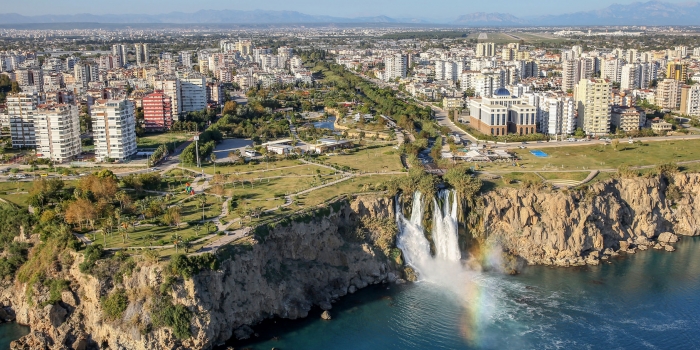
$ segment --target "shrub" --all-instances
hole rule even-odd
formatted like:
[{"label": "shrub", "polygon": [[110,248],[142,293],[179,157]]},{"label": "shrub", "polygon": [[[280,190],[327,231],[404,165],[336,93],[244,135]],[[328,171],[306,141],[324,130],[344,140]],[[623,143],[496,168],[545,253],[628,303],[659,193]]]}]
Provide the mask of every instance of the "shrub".
[{"label": "shrub", "polygon": [[111,320],[115,320],[121,317],[123,313],[126,309],[128,305],[128,298],[125,290],[120,288],[115,290],[109,295],[101,299],[103,314],[105,318]]},{"label": "shrub", "polygon": [[80,271],[84,273],[90,273],[97,260],[101,259],[103,256],[103,250],[101,244],[94,244],[87,246],[87,247],[84,253],[85,260],[79,266]]},{"label": "shrub", "polygon": [[189,257],[183,254],[176,255],[171,260],[169,267],[170,271],[175,275],[181,276],[184,278],[190,278],[205,269],[216,270],[218,267],[218,261],[214,255],[208,253],[206,254],[198,255]]},{"label": "shrub", "polygon": [[153,326],[157,328],[165,326],[171,327],[175,336],[179,339],[186,339],[191,337],[190,322],[193,313],[187,309],[183,304],[173,305],[169,297],[156,297],[153,303],[151,318]]}]

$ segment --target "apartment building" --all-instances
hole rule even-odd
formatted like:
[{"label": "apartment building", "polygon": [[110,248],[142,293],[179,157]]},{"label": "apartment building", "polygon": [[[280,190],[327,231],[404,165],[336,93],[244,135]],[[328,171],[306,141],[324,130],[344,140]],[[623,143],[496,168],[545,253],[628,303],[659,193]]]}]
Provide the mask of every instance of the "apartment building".
[{"label": "apartment building", "polygon": [[616,127],[617,130],[621,130],[625,132],[636,131],[640,129],[640,127],[644,125],[646,121],[646,114],[642,109],[638,109],[634,107],[618,106],[613,106],[611,113],[611,124]]},{"label": "apartment building", "polygon": [[36,112],[37,106],[43,102],[39,94],[35,93],[19,93],[8,95],[6,101],[6,120],[9,125],[12,144],[12,148],[32,148],[36,147],[36,133],[34,123],[34,117]]},{"label": "apartment building", "polygon": [[695,85],[687,86],[683,86],[681,90],[681,112],[686,115],[693,116],[697,117],[700,116],[700,85]]},{"label": "apartment building", "polygon": [[180,78],[180,97],[179,106],[181,115],[191,112],[196,112],[205,110],[207,106],[206,89],[206,77],[199,75],[191,75],[186,77]]},{"label": "apartment building", "polygon": [[36,111],[34,119],[34,123],[36,132],[36,155],[40,158],[50,159],[56,162],[63,162],[68,161],[79,155],[81,150],[79,111],[78,106],[66,104],[51,104],[49,105],[40,105]]},{"label": "apartment building", "polygon": [[157,90],[152,93],[145,96],[142,101],[143,105],[144,121],[146,131],[161,131],[170,129],[173,123],[172,99],[161,90]]},{"label": "apartment building", "polygon": [[170,97],[173,117],[175,118],[179,116],[181,112],[180,94],[181,88],[180,84],[180,80],[173,76],[166,76],[154,82],[154,89],[162,91],[166,96]]},{"label": "apartment building", "polygon": [[668,78],[658,82],[657,86],[655,99],[658,106],[664,109],[675,110],[679,110],[681,105],[682,82],[674,79],[668,79]]},{"label": "apartment building", "polygon": [[95,161],[105,161],[109,159],[124,161],[136,153],[136,142],[134,104],[130,101],[126,100],[96,100],[91,110],[94,143],[95,145]]},{"label": "apartment building", "polygon": [[385,66],[385,70],[384,79],[387,81],[392,80],[398,78],[405,78],[407,69],[407,59],[405,55],[398,53],[393,55],[389,56],[384,59]]},{"label": "apartment building", "polygon": [[578,126],[582,128],[588,135],[604,135],[610,132],[612,88],[612,83],[606,79],[582,79],[576,86],[574,95],[577,101],[578,113]]}]

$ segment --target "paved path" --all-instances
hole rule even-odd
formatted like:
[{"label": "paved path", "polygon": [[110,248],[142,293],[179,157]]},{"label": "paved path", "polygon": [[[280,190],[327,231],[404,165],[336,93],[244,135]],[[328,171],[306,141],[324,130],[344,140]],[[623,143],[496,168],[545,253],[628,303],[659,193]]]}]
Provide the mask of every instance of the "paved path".
[{"label": "paved path", "polygon": [[214,254],[223,246],[231,243],[235,241],[248,235],[251,231],[251,227],[247,227],[234,231],[231,234],[223,236],[219,239],[212,242],[206,245],[191,255],[197,255],[206,253],[210,253]]}]

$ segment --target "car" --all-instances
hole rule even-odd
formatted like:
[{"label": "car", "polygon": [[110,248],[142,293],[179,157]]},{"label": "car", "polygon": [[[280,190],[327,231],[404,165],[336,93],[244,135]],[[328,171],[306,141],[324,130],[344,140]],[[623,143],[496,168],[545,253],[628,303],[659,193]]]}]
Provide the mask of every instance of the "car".
[{"label": "car", "polygon": [[528,147],[524,146],[519,146],[520,149],[525,149]]}]

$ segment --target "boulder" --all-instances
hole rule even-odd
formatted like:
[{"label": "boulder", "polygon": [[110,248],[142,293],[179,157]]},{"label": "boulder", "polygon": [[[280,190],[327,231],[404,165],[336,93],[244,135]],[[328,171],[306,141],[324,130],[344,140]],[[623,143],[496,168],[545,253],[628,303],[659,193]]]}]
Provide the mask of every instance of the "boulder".
[{"label": "boulder", "polygon": [[675,248],[673,246],[667,245],[666,247],[665,245],[665,250],[669,252],[671,252],[675,251]]},{"label": "boulder", "polygon": [[322,313],[321,318],[324,320],[331,320],[331,316],[330,312],[326,310]]},{"label": "boulder", "polygon": [[237,339],[242,340],[249,339],[252,334],[254,333],[252,329],[248,326],[244,325],[234,331],[234,335]]},{"label": "boulder", "polygon": [[88,345],[88,342],[85,336],[82,336],[75,340],[76,341],[72,344],[72,348],[75,350],[86,350]]},{"label": "boulder", "polygon": [[323,310],[328,310],[332,309],[332,307],[331,303],[327,301],[324,301],[319,303],[319,307]]},{"label": "boulder", "polygon": [[49,320],[54,327],[58,327],[65,322],[68,312],[64,308],[59,305],[48,305],[43,309],[47,312]]},{"label": "boulder", "polygon": [[665,233],[661,233],[657,239],[659,242],[670,243],[675,243],[678,241],[678,237],[674,234],[670,232],[663,232]]},{"label": "boulder", "polygon": [[620,251],[627,251],[629,248],[629,243],[626,241],[619,241],[620,247]]},{"label": "boulder", "polygon": [[663,249],[663,246],[661,244],[657,243],[656,243],[653,248],[659,250]]},{"label": "boulder", "polygon": [[357,290],[357,289],[354,285],[350,285],[348,289],[348,293],[352,294],[356,292]]}]

